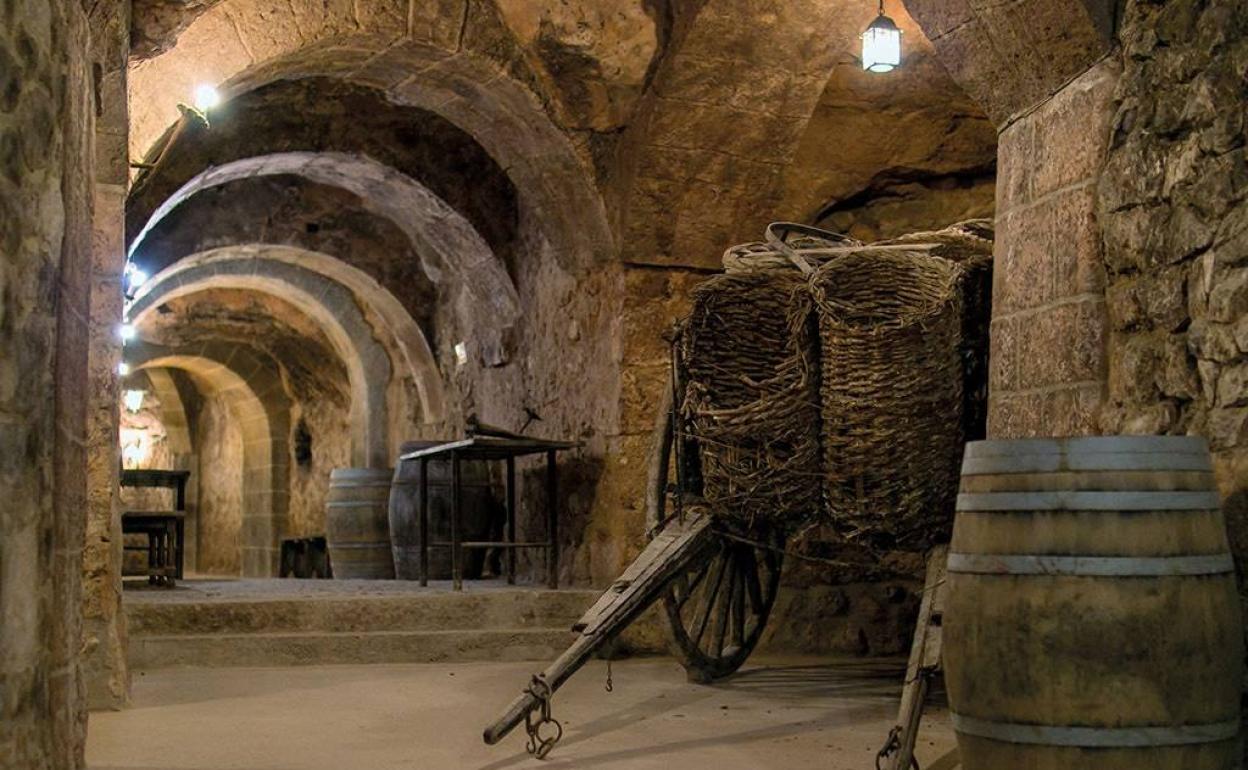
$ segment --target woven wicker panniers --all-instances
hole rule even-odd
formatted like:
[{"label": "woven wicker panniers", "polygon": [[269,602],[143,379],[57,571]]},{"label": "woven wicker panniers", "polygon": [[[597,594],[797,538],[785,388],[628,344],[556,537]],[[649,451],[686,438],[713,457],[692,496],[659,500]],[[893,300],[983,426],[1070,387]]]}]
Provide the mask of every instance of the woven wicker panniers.
[{"label": "woven wicker panniers", "polygon": [[962,443],[983,436],[991,230],[988,223],[974,222],[867,246],[846,239],[802,237],[784,255],[765,243],[734,247],[724,257],[727,272],[695,288],[692,311],[682,328],[677,347],[683,423],[697,440],[705,500],[716,514],[749,525],[761,520],[791,526],[822,519],[849,539],[880,549],[922,549],[947,538],[953,514]]},{"label": "woven wicker panniers", "polygon": [[685,389],[680,395],[683,418],[698,440],[704,496],[711,509],[748,527],[760,521],[811,519],[821,511],[819,425],[815,340],[808,287],[798,271],[771,271],[718,275],[693,290],[693,310],[684,324],[676,349]]},{"label": "woven wicker panniers", "polygon": [[951,519],[958,480],[962,439],[962,362],[959,346],[962,318],[958,289],[962,271],[955,263],[917,251],[875,251],[867,247],[821,266],[810,282],[820,330],[823,461],[826,510],[833,524],[846,536],[882,548],[926,546],[929,539],[940,536]]}]

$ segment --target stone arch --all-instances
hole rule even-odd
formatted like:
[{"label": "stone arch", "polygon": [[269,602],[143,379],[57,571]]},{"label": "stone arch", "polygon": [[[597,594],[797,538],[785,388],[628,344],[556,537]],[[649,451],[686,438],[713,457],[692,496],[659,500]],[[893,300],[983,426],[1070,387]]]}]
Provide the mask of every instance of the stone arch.
[{"label": "stone arch", "polygon": [[506,327],[519,313],[515,286],[500,261],[473,227],[462,216],[414,180],[370,159],[342,153],[289,152],[249,158],[209,168],[186,183],[154,210],[128,248],[132,255],[141,247],[145,237],[163,218],[198,192],[237,180],[261,176],[286,175],[300,176],[314,182],[339,187],[358,195],[369,210],[392,221],[411,238],[427,275],[436,284],[451,285],[473,297],[470,306],[480,309],[472,321],[485,326]]},{"label": "stone arch", "polygon": [[191,436],[184,403],[177,386],[168,370],[150,367],[145,369],[148,380],[160,404],[160,419],[166,433],[171,452],[176,456],[190,455],[193,451]]},{"label": "stone arch", "polygon": [[167,368],[184,370],[210,393],[225,399],[243,432],[243,506],[241,528],[241,573],[248,577],[276,576],[280,538],[285,529],[288,510],[290,404],[283,389],[280,371],[276,362],[253,349],[212,340],[194,349],[172,349],[146,344],[127,346],[127,359],[136,370]]},{"label": "stone arch", "polygon": [[1116,10],[1114,0],[1063,0],[1041,3],[1016,3],[991,6],[971,0],[904,0],[906,7],[928,37],[951,76],[973,97],[1000,128],[1063,88],[1112,49]]},{"label": "stone arch", "polygon": [[[261,244],[214,249],[180,258],[155,276],[139,291],[127,313],[136,321],[163,302],[206,288],[255,288],[262,291],[276,291],[321,323],[336,346],[354,379],[352,411],[361,425],[367,424],[369,437],[360,444],[368,449],[360,459],[383,468],[402,438],[400,417],[407,409],[390,416],[386,406],[385,387],[395,378],[410,376],[418,392],[421,423],[438,425],[448,418],[444,382],[424,333],[396,297],[362,271],[330,255],[295,247]],[[362,387],[362,398],[356,399],[355,389]],[[382,331],[380,344],[373,336]]]},{"label": "stone arch", "polygon": [[240,289],[273,295],[286,300],[316,322],[325,333],[347,369],[351,393],[352,455],[356,464],[372,467],[386,467],[388,454],[387,427],[389,423],[385,393],[392,370],[389,355],[373,337],[373,331],[346,288],[291,265],[267,265],[259,272],[255,261],[217,260],[206,264],[178,265],[149,282],[128,310],[128,318],[136,325],[163,303],[210,289]]},{"label": "stone arch", "polygon": [[[133,157],[151,157],[160,145],[160,136],[179,120],[178,95],[190,92],[196,82],[187,73],[222,84],[227,98],[282,79],[336,77],[385,92],[395,104],[419,107],[440,115],[469,133],[505,170],[563,265],[591,265],[614,257],[615,248],[603,201],[592,180],[592,161],[587,151],[579,150],[551,120],[537,95],[493,61],[462,47],[459,11],[450,27],[444,3],[414,3],[413,18],[426,18],[423,23],[385,26],[386,13],[363,10],[357,15],[371,23],[358,23],[350,30],[328,18],[306,33],[291,4],[272,0],[250,3],[225,0],[191,24],[172,51],[136,65],[131,72],[132,131],[130,148]],[[246,15],[262,7],[263,22],[233,24],[233,15]],[[366,9],[380,4],[365,0],[356,4]],[[223,34],[231,43],[220,45]],[[242,40],[240,35],[262,38]]]}]

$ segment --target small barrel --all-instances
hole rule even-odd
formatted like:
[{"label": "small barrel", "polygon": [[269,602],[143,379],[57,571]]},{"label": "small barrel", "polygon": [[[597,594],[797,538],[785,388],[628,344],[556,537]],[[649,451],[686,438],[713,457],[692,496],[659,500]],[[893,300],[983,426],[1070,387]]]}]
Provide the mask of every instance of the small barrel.
[{"label": "small barrel", "polygon": [[341,579],[393,579],[395,575],[390,541],[387,511],[392,473],[391,469],[355,468],[340,468],[331,471],[327,508],[327,542],[334,577]]},{"label": "small barrel", "polygon": [[964,770],[1032,769],[1037,770],[1225,770],[1233,766],[1240,715],[1242,627],[1232,559],[1205,441],[1190,437],[1099,437],[973,442],[966,447],[948,568],[948,598],[942,627],[946,684]]},{"label": "small barrel", "polygon": [[[389,526],[396,577],[401,580],[417,580],[420,576],[420,502],[419,498],[420,460],[397,462],[389,498]],[[492,493],[488,462],[461,460],[461,541],[488,541],[500,538],[504,512]],[[430,511],[429,528],[431,541],[445,543],[451,541],[452,470],[450,461],[445,455],[428,461],[429,484],[428,499]],[[451,579],[450,548],[437,547],[430,550],[430,579]],[[463,551],[463,578],[474,579],[481,577],[486,555],[486,550],[475,548]],[[400,455],[445,443],[437,441],[409,441],[400,446]]]}]

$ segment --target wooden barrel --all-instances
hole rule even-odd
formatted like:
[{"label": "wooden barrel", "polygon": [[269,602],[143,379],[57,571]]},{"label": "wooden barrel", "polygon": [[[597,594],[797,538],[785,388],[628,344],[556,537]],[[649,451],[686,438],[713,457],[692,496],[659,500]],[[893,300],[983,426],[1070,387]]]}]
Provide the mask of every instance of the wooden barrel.
[{"label": "wooden barrel", "polygon": [[395,575],[389,533],[387,510],[392,474],[391,469],[355,468],[332,469],[327,504],[327,542],[334,577],[340,579],[393,579]]},{"label": "wooden barrel", "polygon": [[985,441],[967,444],[948,564],[948,599],[943,624],[946,685],[965,770],[1227,770],[1233,763],[1240,718],[1242,627],[1233,565],[1205,441],[1189,437],[1098,437],[1047,440]]},{"label": "wooden barrel", "polygon": [[[417,580],[420,576],[420,520],[419,497],[420,461],[397,462],[389,499],[389,526],[396,577],[402,580]],[[501,537],[504,512],[491,490],[488,462],[461,460],[461,541],[492,541]],[[431,542],[451,542],[450,516],[452,501],[452,472],[450,460],[443,457],[428,462],[429,482],[428,502],[430,510],[429,529]],[[449,548],[437,547],[430,550],[430,579],[451,579],[451,554]],[[484,549],[475,548],[462,551],[464,579],[477,579],[482,574],[486,553]],[[411,441],[401,445],[400,455],[444,443],[440,441]]]}]

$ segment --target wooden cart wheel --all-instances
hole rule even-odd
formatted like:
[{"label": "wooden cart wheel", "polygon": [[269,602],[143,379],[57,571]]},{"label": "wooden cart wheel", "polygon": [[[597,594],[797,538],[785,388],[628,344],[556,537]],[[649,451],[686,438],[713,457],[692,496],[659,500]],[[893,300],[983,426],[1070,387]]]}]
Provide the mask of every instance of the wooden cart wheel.
[{"label": "wooden cart wheel", "polygon": [[[746,661],[761,637],[778,591],[784,540],[783,533],[755,531],[738,539],[725,532],[707,558],[696,562],[670,584],[664,595],[664,604],[673,651],[685,668],[690,681],[704,683],[733,674]],[[667,486],[674,443],[673,438],[672,389],[670,381],[665,389],[655,427],[654,444],[649,470],[650,482],[647,492],[648,525],[653,533],[661,528],[667,517]]]}]

